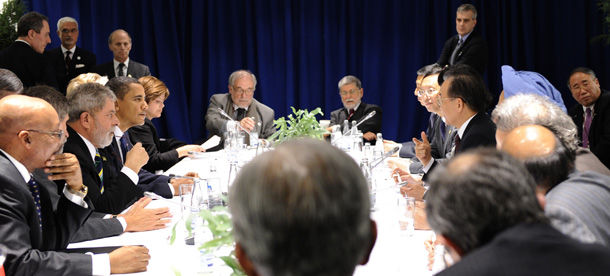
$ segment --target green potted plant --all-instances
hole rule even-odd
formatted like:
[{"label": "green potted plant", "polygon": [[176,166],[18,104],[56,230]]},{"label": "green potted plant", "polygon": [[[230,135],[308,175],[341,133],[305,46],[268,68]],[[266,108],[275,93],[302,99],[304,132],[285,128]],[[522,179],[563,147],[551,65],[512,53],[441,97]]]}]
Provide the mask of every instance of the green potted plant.
[{"label": "green potted plant", "polygon": [[315,116],[319,114],[323,116],[323,113],[319,107],[310,112],[307,110],[296,110],[293,106],[291,108],[294,114],[287,115],[288,120],[282,117],[274,121],[277,130],[268,140],[277,143],[281,143],[286,140],[298,138],[305,138],[303,137],[318,139],[323,139],[323,134],[327,132],[326,130],[321,128],[319,123]]},{"label": "green potted plant", "polygon": [[17,38],[17,24],[19,20],[27,11],[26,3],[21,0],[7,0],[4,4],[0,13],[0,50],[3,50],[12,44]]}]

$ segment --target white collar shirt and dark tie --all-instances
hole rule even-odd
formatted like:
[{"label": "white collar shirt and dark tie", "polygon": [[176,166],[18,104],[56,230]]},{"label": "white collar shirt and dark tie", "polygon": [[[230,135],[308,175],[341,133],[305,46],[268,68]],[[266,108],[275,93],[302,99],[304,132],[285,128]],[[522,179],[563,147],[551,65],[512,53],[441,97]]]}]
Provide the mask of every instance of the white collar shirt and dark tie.
[{"label": "white collar shirt and dark tie", "polygon": [[[139,177],[137,172],[135,172],[131,169],[125,166],[121,167],[121,171],[131,179],[135,186],[139,181]],[[123,154],[124,154],[121,150],[121,142],[120,140],[124,133],[117,127],[115,127],[114,133],[115,137],[119,150],[119,156],[117,156],[123,160],[120,161],[124,160]],[[93,157],[95,153],[94,151],[93,155]]]},{"label": "white collar shirt and dark tie", "polygon": [[[115,76],[128,76],[127,72],[128,72],[129,57],[123,62],[118,62],[117,60],[113,59],[113,66],[115,74]],[[123,70],[120,70],[121,66]],[[122,63],[122,67],[121,65]]]}]

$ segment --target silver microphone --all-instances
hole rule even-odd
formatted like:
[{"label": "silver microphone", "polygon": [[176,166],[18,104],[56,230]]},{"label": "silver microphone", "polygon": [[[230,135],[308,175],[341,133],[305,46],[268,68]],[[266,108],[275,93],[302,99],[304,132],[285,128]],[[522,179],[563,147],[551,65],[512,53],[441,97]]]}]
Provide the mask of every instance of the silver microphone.
[{"label": "silver microphone", "polygon": [[229,120],[236,123],[237,126],[245,132],[252,138],[252,134],[247,130],[239,124],[240,123],[236,121],[227,114],[222,108],[218,108],[220,114],[225,117]]},{"label": "silver microphone", "polygon": [[374,110],[369,113],[359,122],[353,127],[349,129],[345,129],[343,132],[343,135],[347,134],[351,129],[356,128],[361,124],[367,120],[373,117],[376,113],[376,111]]},{"label": "silver microphone", "polygon": [[385,153],[384,155],[371,162],[371,169],[375,168],[377,166],[383,162],[386,158],[396,153],[401,148],[399,147],[394,147],[394,148]]}]

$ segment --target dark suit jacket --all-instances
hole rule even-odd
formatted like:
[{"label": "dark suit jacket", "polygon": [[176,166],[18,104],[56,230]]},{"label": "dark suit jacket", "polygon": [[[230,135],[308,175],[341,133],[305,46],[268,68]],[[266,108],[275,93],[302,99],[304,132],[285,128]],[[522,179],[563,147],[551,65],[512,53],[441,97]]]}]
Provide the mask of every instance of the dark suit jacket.
[{"label": "dark suit jacket", "polygon": [[[430,143],[431,149],[431,156],[435,159],[441,159],[446,158],[451,151],[454,143],[454,139],[457,132],[456,128],[445,124],[444,131],[444,136],[441,132],[442,117],[435,114],[433,118],[431,115],[432,122],[431,120],[432,128],[430,131],[431,136],[427,136]],[[408,167],[411,173],[423,173],[423,165],[419,161],[418,157],[411,157],[412,164]]]},{"label": "dark suit jacket", "polygon": [[[495,136],[496,126],[487,113],[483,112],[478,112],[472,119],[467,126],[461,138],[460,146],[456,149],[454,154],[456,155],[467,150],[483,146],[491,146],[495,147],[496,143]],[[435,160],[428,172],[424,176],[424,181],[426,181],[428,175],[438,163],[442,163],[444,159],[436,159]],[[453,145],[453,143],[445,143],[445,149],[448,153],[445,159],[450,158],[452,157],[450,152]],[[454,129],[455,135],[457,135],[457,129]]]},{"label": "dark suit jacket", "polygon": [[24,87],[25,88],[37,85],[48,85],[57,89],[58,87],[51,64],[44,55],[37,52],[24,42],[17,41],[0,53],[0,68],[4,68],[9,70],[16,74],[22,82]]},{"label": "dark suit jacket", "polygon": [[[123,234],[123,229],[121,223],[116,218],[102,219],[107,214],[93,212],[90,217],[86,220],[84,224],[75,234],[69,242],[78,242],[112,236]],[[47,175],[43,170],[37,169],[32,174],[34,178],[40,185],[45,187],[49,192],[51,200],[52,201],[54,210],[57,210],[58,205],[60,198],[60,193],[55,193],[58,189],[58,185],[62,191],[64,185],[59,185],[52,181],[48,180]]]},{"label": "dark suit jacket", "polygon": [[84,254],[71,254],[55,252],[55,250],[65,249],[72,236],[82,225],[92,211],[72,203],[62,195],[55,211],[50,196],[54,191],[47,190],[45,186],[40,186],[40,194],[43,230],[39,226],[35,203],[27,185],[17,169],[4,154],[0,152],[0,227],[1,243],[9,249],[4,266],[7,275],[91,275],[92,267],[91,257]]},{"label": "dark suit jacket", "polygon": [[[610,168],[610,93],[604,90],[595,104],[593,117],[589,133],[589,148],[600,160],[606,167]],[[582,136],[584,120],[584,111],[581,105],[577,104],[569,110],[569,114],[577,127],[579,137],[582,141]]]},{"label": "dark suit jacket", "polygon": [[[127,71],[127,76],[137,79],[144,76],[150,76],[151,74],[148,66],[134,61],[130,59],[129,60]],[[110,79],[116,76],[114,68],[114,63],[111,61],[106,63],[99,65],[93,68],[93,72],[97,73],[102,76],[106,76]]]},{"label": "dark suit jacket", "polygon": [[[173,194],[170,189],[168,184],[170,179],[168,176],[162,175],[156,175],[146,170],[142,169],[138,172],[139,181],[137,185],[142,191],[148,191],[153,192],[165,198],[172,198]],[[111,145],[110,145],[104,149],[108,152],[108,159],[112,165],[115,171],[120,172],[123,166],[123,162],[121,158],[120,151],[118,144],[113,137]],[[129,137],[129,133],[130,132],[126,131],[123,133]],[[132,140],[128,139],[130,142]]]},{"label": "dark suit jacket", "polygon": [[72,55],[72,61],[69,70],[69,74],[66,74],[65,57],[60,46],[44,52],[45,55],[51,64],[54,71],[58,86],[60,91],[65,95],[67,86],[69,81],[81,74],[91,72],[96,64],[96,56],[92,53],[77,46]]},{"label": "dark suit jacket", "polygon": [[[381,133],[382,129],[382,110],[379,106],[372,104],[368,104],[361,102],[358,108],[354,112],[353,116],[349,120],[350,128],[353,121],[359,122],[362,119],[373,110],[377,112],[374,116],[357,127],[363,133],[371,132],[376,134]],[[343,126],[344,121],[349,117],[349,111],[344,107],[331,112],[331,119],[330,126],[337,125],[341,125],[341,131],[344,131]],[[367,141],[374,145],[376,140],[371,141]]]},{"label": "dark suit jacket", "polygon": [[64,151],[75,155],[79,161],[82,173],[83,182],[89,189],[87,197],[93,202],[94,209],[98,212],[113,214],[118,214],[124,210],[128,205],[144,195],[142,189],[133,184],[129,177],[115,168],[109,157],[109,153],[102,149],[99,149],[101,155],[107,159],[103,161],[104,179],[104,193],[100,193],[101,182],[90,153],[85,143],[79,135],[72,128],[68,126],[69,137],[64,146]]},{"label": "dark suit jacket", "polygon": [[450,58],[459,40],[459,36],[457,35],[447,39],[437,63],[442,66],[460,64],[466,64],[472,66],[483,76],[487,67],[488,53],[487,45],[484,39],[479,35],[473,31],[468,37],[457,54],[455,64],[450,64]]},{"label": "dark suit jacket", "polygon": [[523,276],[532,275],[552,275],[556,276],[569,275],[607,275],[610,270],[610,249],[597,244],[584,244],[567,237],[548,225],[540,223],[520,224],[505,230],[497,235],[489,242],[483,245],[464,256],[461,260],[438,274],[439,276],[458,275],[519,275]]},{"label": "dark suit jacket", "polygon": [[175,149],[180,146],[187,145],[183,142],[179,144],[174,143],[175,148],[163,149],[162,143],[158,137],[157,131],[152,121],[147,118],[146,117],[144,125],[140,126],[135,126],[129,129],[129,134],[133,143],[141,142],[143,146],[146,150],[149,156],[149,161],[143,168],[146,170],[153,172],[159,170],[167,170],[180,161],[178,153]]}]

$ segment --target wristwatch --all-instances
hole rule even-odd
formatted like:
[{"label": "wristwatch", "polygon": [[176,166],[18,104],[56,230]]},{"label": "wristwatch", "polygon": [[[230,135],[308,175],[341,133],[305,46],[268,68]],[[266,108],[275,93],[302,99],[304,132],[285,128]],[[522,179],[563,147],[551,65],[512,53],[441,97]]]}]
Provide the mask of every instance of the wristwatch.
[{"label": "wristwatch", "polygon": [[87,186],[83,184],[81,189],[79,190],[74,190],[69,187],[68,186],[68,191],[73,194],[82,198],[83,198],[87,195],[88,191],[88,187]]}]

